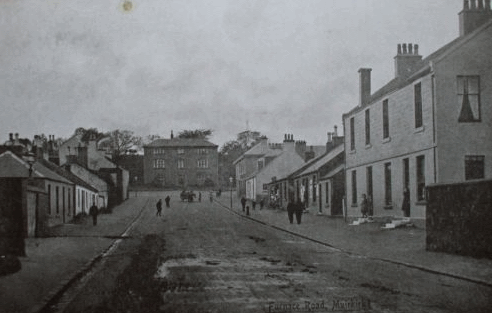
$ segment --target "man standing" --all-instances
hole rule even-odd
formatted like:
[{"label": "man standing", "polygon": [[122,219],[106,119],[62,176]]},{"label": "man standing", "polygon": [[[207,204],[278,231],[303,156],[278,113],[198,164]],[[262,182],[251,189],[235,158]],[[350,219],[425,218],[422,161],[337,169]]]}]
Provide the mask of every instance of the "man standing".
[{"label": "man standing", "polygon": [[241,201],[242,209],[243,213],[245,211],[246,201],[246,200],[243,196],[240,201]]},{"label": "man standing", "polygon": [[159,200],[156,204],[156,210],[157,208],[156,216],[161,216],[162,206],[162,201],[160,198]]},{"label": "man standing", "polygon": [[295,211],[297,224],[301,224],[301,220],[303,212],[305,208],[304,209],[304,204],[302,203],[300,199],[298,199],[297,204],[296,206],[295,204]]},{"label": "man standing", "polygon": [[293,218],[294,214],[296,211],[296,207],[295,203],[291,200],[290,199],[287,206],[288,218],[291,225],[293,222]]},{"label": "man standing", "polygon": [[89,213],[92,217],[93,221],[93,226],[95,226],[97,225],[97,221],[98,209],[94,202],[93,204],[90,208]]},{"label": "man standing", "polygon": [[168,208],[170,207],[170,199],[169,194],[165,199],[167,209]]}]

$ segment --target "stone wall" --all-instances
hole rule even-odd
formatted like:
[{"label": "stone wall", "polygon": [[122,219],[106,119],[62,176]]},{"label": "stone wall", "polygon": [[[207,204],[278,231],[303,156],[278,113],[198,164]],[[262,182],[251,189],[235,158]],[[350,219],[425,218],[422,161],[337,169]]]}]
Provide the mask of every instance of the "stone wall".
[{"label": "stone wall", "polygon": [[426,219],[426,250],[435,251],[478,257],[492,258],[492,180],[484,180],[453,184],[441,184],[428,187],[428,197]]}]

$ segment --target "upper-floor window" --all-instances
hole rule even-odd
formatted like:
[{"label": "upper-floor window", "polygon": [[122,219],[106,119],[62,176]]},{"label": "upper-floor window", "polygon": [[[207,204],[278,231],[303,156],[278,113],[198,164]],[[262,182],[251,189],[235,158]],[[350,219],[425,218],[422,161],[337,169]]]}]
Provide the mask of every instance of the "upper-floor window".
[{"label": "upper-floor window", "polygon": [[458,120],[460,122],[481,122],[480,91],[480,76],[457,76],[457,88],[458,102],[461,107],[460,114]]},{"label": "upper-floor window", "polygon": [[164,149],[162,148],[154,148],[153,150],[153,154],[155,155],[160,154],[164,154]]},{"label": "upper-floor window", "polygon": [[388,138],[389,138],[389,116],[388,99],[387,99],[385,100],[384,100],[382,105],[383,121],[383,139]]},{"label": "upper-floor window", "polygon": [[262,160],[258,160],[257,163],[257,169],[260,170],[264,167],[264,161]]},{"label": "upper-floor window", "polygon": [[179,148],[178,150],[177,148],[177,153],[180,154],[184,154],[184,149],[183,148]]},{"label": "upper-floor window", "polygon": [[178,168],[184,168],[185,166],[185,164],[184,159],[179,159],[178,162]]},{"label": "upper-floor window", "polygon": [[466,156],[465,157],[465,180],[476,179],[482,179],[485,177],[484,174],[484,156],[470,155]]},{"label": "upper-floor window", "polygon": [[202,168],[208,168],[208,159],[201,159],[197,161],[197,167]]},{"label": "upper-floor window", "polygon": [[350,148],[351,150],[355,150],[355,120],[353,116],[351,119],[350,117]]},{"label": "upper-floor window", "polygon": [[421,83],[417,83],[419,84],[414,85],[414,103],[415,123],[415,128],[418,128],[423,126],[423,119],[422,104],[422,100]]},{"label": "upper-floor window", "polygon": [[203,154],[208,154],[208,150],[206,149],[200,148],[202,149],[198,149],[198,154],[205,155]]},{"label": "upper-floor window", "polygon": [[154,159],[154,162],[153,167],[156,168],[165,168],[165,160],[163,159]]},{"label": "upper-floor window", "polygon": [[370,134],[370,112],[368,108],[365,112],[365,144],[368,145],[369,145],[371,141]]}]

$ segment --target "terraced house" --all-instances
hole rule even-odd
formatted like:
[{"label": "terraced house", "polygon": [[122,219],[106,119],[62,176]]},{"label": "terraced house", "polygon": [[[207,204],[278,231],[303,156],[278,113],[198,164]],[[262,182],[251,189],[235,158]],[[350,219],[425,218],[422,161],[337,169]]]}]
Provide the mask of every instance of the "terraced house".
[{"label": "terraced house", "polygon": [[371,69],[365,68],[360,69],[360,98],[359,105],[343,116],[345,139],[347,203],[349,216],[360,216],[361,195],[365,194],[373,198],[374,216],[403,216],[402,207],[404,189],[408,187],[410,203],[410,217],[416,221],[425,219],[426,201],[426,186],[435,183],[451,183],[477,179],[492,178],[492,15],[490,1],[472,1],[464,0],[463,9],[459,14],[460,34],[456,39],[424,58],[419,53],[418,44],[398,44],[395,59],[395,77],[375,93],[371,93]]},{"label": "terraced house", "polygon": [[182,188],[193,187],[213,187],[217,185],[218,181],[218,146],[204,139],[193,139],[173,138],[172,135],[170,139],[157,139],[144,147],[144,183],[162,187],[178,187]]}]

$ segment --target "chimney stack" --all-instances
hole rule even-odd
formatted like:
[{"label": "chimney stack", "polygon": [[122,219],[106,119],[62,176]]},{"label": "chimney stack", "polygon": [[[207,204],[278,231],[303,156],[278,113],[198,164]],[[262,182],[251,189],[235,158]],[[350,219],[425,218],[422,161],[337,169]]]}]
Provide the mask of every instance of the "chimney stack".
[{"label": "chimney stack", "polygon": [[407,78],[417,69],[420,64],[421,59],[422,61],[422,56],[419,55],[419,47],[416,43],[414,46],[412,43],[404,44],[397,44],[397,54],[394,59],[395,59],[395,77]]},{"label": "chimney stack", "polygon": [[463,10],[459,14],[459,24],[460,36],[464,36],[472,32],[479,27],[488,21],[492,18],[491,1],[489,0],[464,0],[463,5]]},{"label": "chimney stack", "polygon": [[172,129],[171,132],[170,139],[173,139],[174,138],[173,131]]},{"label": "chimney stack", "polygon": [[359,106],[364,106],[368,104],[370,99],[371,93],[371,73],[372,69],[368,68],[362,68],[358,70],[359,74],[359,96],[360,94]]}]

